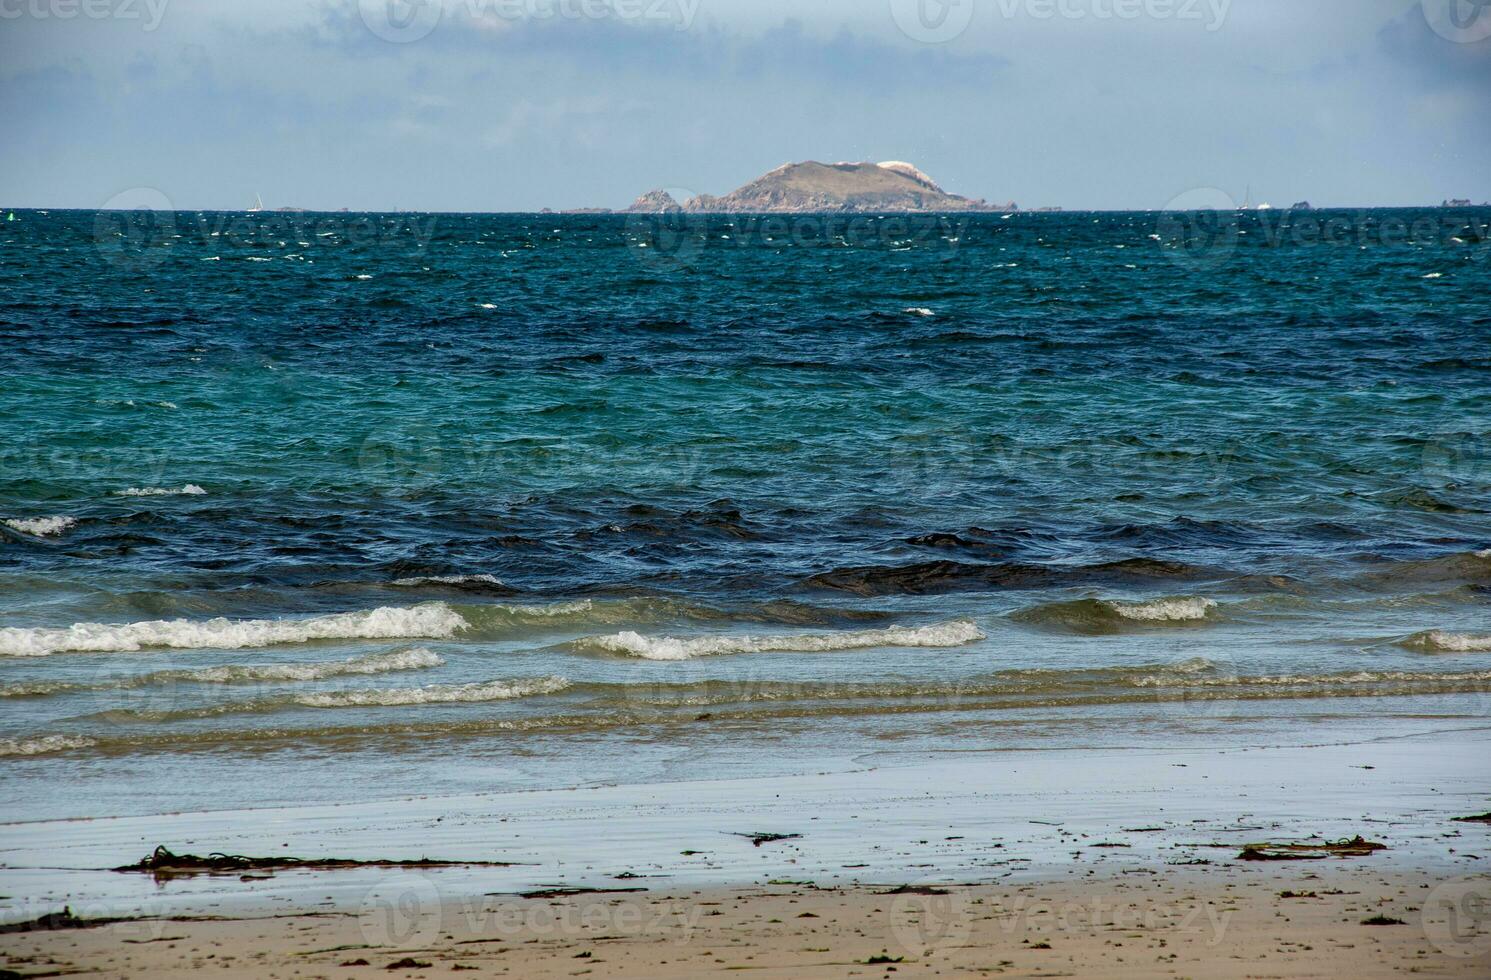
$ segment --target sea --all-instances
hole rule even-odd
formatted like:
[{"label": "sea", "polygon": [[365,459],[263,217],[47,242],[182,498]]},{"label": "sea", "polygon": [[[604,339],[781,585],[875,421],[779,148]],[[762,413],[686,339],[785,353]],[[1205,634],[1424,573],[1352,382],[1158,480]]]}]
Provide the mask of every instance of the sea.
[{"label": "sea", "polygon": [[943,752],[1366,742],[1395,732],[1485,726],[1491,707],[1491,207],[1399,210],[748,216],[19,210],[0,220],[0,820],[27,820],[793,773],[903,763]]}]

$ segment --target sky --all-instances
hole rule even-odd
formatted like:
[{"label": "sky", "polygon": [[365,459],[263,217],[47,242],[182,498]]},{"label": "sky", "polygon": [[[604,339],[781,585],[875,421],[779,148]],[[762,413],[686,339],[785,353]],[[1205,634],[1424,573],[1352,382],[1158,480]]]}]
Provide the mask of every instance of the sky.
[{"label": "sky", "polygon": [[97,207],[154,199],[179,208],[246,208],[259,194],[268,207],[501,211],[625,206],[648,189],[722,194],[787,161],[910,160],[952,192],[1033,207],[1153,209],[1210,195],[1286,206],[1298,200],[1343,207],[1437,203],[1446,197],[1491,198],[1491,0],[0,0],[0,207]]}]

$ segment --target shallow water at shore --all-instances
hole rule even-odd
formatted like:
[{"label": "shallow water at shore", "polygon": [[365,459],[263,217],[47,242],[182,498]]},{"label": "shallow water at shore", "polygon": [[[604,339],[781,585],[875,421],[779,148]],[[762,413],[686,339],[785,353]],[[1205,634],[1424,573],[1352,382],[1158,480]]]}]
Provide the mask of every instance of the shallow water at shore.
[{"label": "shallow water at shore", "polygon": [[[797,757],[856,759],[882,750],[1334,741],[1400,719],[1480,720],[1491,710],[1491,405],[1487,404],[1484,214],[1429,211],[1356,214],[1349,246],[1276,235],[1279,217],[1243,216],[1224,253],[1199,253],[1156,214],[988,215],[916,235],[870,220],[884,234],[772,237],[720,217],[686,230],[700,240],[660,262],[638,244],[657,230],[620,217],[439,216],[417,237],[405,216],[330,217],[306,234],[272,217],[177,215],[171,235],[111,236],[115,218],[80,212],[18,212],[0,253],[0,759],[9,820],[203,805],[219,792],[236,807],[353,798],[412,766],[439,792],[668,779],[724,766],[743,775],[790,772]],[[1386,219],[1465,223],[1464,234],[1378,235]]]}]

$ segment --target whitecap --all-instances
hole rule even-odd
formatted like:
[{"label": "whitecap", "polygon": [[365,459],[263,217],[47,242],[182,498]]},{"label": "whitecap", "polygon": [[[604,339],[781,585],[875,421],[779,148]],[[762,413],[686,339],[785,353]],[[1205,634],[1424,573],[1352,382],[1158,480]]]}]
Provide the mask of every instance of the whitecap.
[{"label": "whitecap", "polygon": [[301,619],[257,620],[230,620],[222,617],[200,622],[184,619],[117,624],[81,623],[68,627],[0,628],[0,656],[35,657],[64,653],[131,652],[149,648],[198,649],[211,648],[234,649],[337,639],[445,638],[469,627],[466,621],[447,604],[436,602],[406,608],[387,607]]},{"label": "whitecap", "polygon": [[474,703],[505,700],[556,693],[570,687],[570,682],[566,678],[553,676],[522,680],[481,682],[461,685],[433,685],[417,688],[395,688],[341,691],[299,695],[293,699],[295,704],[308,707],[328,708],[417,705],[447,703]]},{"label": "whitecap", "polygon": [[114,492],[116,496],[131,497],[145,497],[186,495],[190,496],[199,495],[204,495],[208,492],[201,486],[194,484],[186,484],[177,488],[168,488],[148,487],[140,488],[132,487]]},{"label": "whitecap", "polygon": [[53,516],[27,519],[17,518],[4,520],[4,524],[17,531],[38,536],[54,536],[76,525],[76,518],[65,516]]},{"label": "whitecap", "polygon": [[961,620],[914,628],[897,626],[869,630],[756,636],[750,635],[715,635],[681,638],[665,636],[647,636],[631,631],[576,640],[575,646],[646,659],[674,661],[714,655],[769,652],[821,652],[880,647],[956,647],[985,638],[985,634],[971,621]]},{"label": "whitecap", "polygon": [[1217,602],[1209,598],[1199,597],[1167,597],[1141,602],[1128,602],[1107,600],[1102,603],[1122,617],[1136,621],[1157,622],[1180,622],[1201,620],[1207,618],[1209,611],[1217,607]]},{"label": "whitecap", "polygon": [[907,314],[926,317],[934,316],[934,310],[924,307],[908,307],[903,312]]},{"label": "whitecap", "polygon": [[12,756],[17,755],[26,756],[50,753],[69,749],[90,747],[97,744],[95,740],[81,736],[59,735],[48,735],[39,737],[12,739],[0,739],[0,756]]},{"label": "whitecap", "polygon": [[503,585],[500,580],[489,574],[472,574],[468,575],[447,575],[407,577],[394,580],[392,585],[402,587],[415,587],[434,584],[480,584]]},{"label": "whitecap", "polygon": [[33,682],[0,686],[0,698],[19,698],[40,697],[92,690],[124,690],[184,683],[229,685],[242,683],[315,681],[344,676],[366,676],[391,672],[419,670],[443,666],[445,660],[425,647],[353,657],[342,661],[256,665],[225,665],[196,669],[163,670],[140,674],[128,674],[93,683],[54,681]]},{"label": "whitecap", "polygon": [[1491,652],[1491,635],[1451,632],[1439,630],[1431,630],[1415,634],[1400,641],[1400,645],[1429,652],[1450,652],[1454,653],[1477,652]]}]

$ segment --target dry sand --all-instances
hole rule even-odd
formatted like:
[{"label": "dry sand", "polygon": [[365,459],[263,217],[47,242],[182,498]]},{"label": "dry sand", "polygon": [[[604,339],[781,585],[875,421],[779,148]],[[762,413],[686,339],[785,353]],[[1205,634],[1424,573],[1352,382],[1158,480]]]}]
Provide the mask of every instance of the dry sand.
[{"label": "dry sand", "polygon": [[[1071,976],[1152,977],[1491,977],[1491,917],[1465,917],[1491,896],[1491,874],[1445,882],[1372,868],[1371,857],[1249,866],[1226,859],[1209,866],[1143,868],[1103,875],[1077,870],[1061,881],[952,887],[944,894],[887,894],[888,888],[824,889],[792,884],[679,892],[651,880],[645,892],[528,899],[500,895],[420,909],[416,888],[360,911],[213,921],[147,920],[94,928],[0,936],[9,969],[24,975],[323,977],[494,975],[528,978],[589,976],[655,978],[747,975],[765,977]],[[1362,920],[1381,915],[1403,924],[1367,925]]]}]

